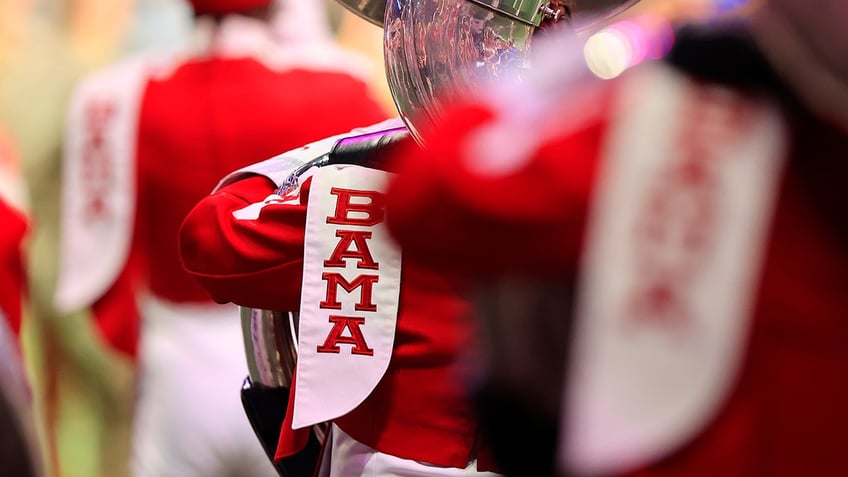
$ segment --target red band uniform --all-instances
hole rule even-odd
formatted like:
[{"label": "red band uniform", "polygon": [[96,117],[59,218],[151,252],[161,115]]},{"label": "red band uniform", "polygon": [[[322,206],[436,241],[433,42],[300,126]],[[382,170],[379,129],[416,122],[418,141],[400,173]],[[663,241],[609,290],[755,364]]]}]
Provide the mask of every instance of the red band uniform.
[{"label": "red band uniform", "polygon": [[[304,143],[386,117],[382,107],[369,95],[364,61],[324,40],[306,43],[279,44],[267,22],[234,13],[268,7],[271,2],[246,0],[208,1],[192,1],[198,15],[216,16],[216,21],[200,16],[196,26],[200,43],[177,53],[135,57],[96,73],[81,83],[72,107],[67,159],[63,241],[63,264],[58,296],[64,310],[92,306],[101,333],[113,347],[139,359],[141,397],[136,411],[134,465],[135,475],[218,475],[255,471],[275,475],[244,416],[237,390],[246,372],[237,307],[219,305],[182,270],[177,245],[178,229],[186,213],[226,173]],[[138,337],[139,305],[141,311],[141,341]]]},{"label": "red band uniform", "polygon": [[[474,345],[474,323],[465,318],[470,306],[439,273],[402,261],[399,304],[394,345],[388,370],[367,398],[352,411],[334,420],[335,425],[356,441],[380,452],[433,466],[431,472],[449,472],[438,467],[453,467],[460,472],[478,457],[477,424],[473,407],[467,397],[466,381],[471,365],[458,359]],[[267,200],[279,187],[266,176],[254,175],[231,182],[202,200],[186,218],[180,237],[182,258],[187,271],[207,289],[217,301],[273,310],[299,310],[304,262],[304,238],[311,178],[304,180],[298,201]],[[246,217],[235,212],[261,206],[255,217]],[[480,454],[479,469],[486,469],[487,459]],[[327,325],[328,337],[334,327]],[[344,336],[355,337],[345,330]]]},{"label": "red band uniform", "polygon": [[[613,475],[650,476],[754,476],[843,475],[848,473],[841,437],[848,423],[848,382],[844,378],[848,369],[848,301],[843,291],[848,284],[848,221],[840,197],[848,172],[844,159],[848,138],[845,116],[826,114],[809,106],[806,97],[819,86],[814,83],[791,84],[778,76],[748,35],[721,31],[678,38],[668,65],[644,65],[609,83],[574,84],[568,95],[545,95],[545,90],[527,93],[547,98],[567,98],[563,103],[552,102],[529,116],[518,114],[526,103],[503,109],[503,101],[482,101],[454,108],[428,139],[428,148],[403,151],[396,180],[388,191],[388,222],[409,259],[454,272],[460,283],[485,281],[500,276],[549,280],[575,287],[580,277],[593,197],[607,165],[604,160],[614,128],[623,115],[620,99],[623,91],[655,70],[672,70],[698,92],[717,88],[730,92],[731,103],[718,107],[732,121],[745,121],[733,115],[735,106],[761,102],[775,106],[789,130],[783,173],[779,176],[776,203],[767,232],[763,259],[751,297],[750,327],[738,370],[713,411],[684,438],[669,444],[661,454]],[[655,134],[687,134],[676,138],[688,145],[699,140],[710,124],[696,113],[714,107],[715,96],[695,94],[686,106],[694,113],[677,119],[680,125]],[[533,126],[527,136],[511,137],[517,149],[496,141],[499,124],[512,124],[510,117],[521,117]],[[519,151],[500,164],[480,151],[493,151],[492,144]],[[570,290],[560,291],[568,312],[562,320],[575,316]],[[686,283],[671,284],[670,291],[686,290]],[[427,227],[421,227],[421,217],[427,217]]]}]

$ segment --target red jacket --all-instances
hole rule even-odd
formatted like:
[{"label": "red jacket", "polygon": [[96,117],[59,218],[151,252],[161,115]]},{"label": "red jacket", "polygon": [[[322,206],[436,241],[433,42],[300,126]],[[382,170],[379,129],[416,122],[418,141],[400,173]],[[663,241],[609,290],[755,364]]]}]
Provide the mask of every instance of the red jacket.
[{"label": "red jacket", "polygon": [[[397,328],[392,358],[387,371],[376,388],[364,402],[351,412],[335,420],[342,429],[358,441],[388,454],[443,466],[465,467],[474,453],[477,427],[474,409],[467,397],[469,365],[460,359],[469,348],[473,348],[474,328],[466,316],[470,305],[439,272],[421,267],[404,260],[402,266]],[[231,213],[252,203],[261,202],[276,188],[266,177],[254,176],[231,184],[204,198],[188,215],[181,231],[181,251],[186,270],[206,288],[217,301],[275,310],[298,310],[300,303],[304,247],[304,237],[309,181],[305,182],[300,204],[271,203],[264,206],[256,220],[236,220]]]},{"label": "red jacket", "polygon": [[[122,270],[93,303],[95,316],[105,339],[118,349],[134,355],[137,338],[137,316],[133,318],[134,296],[143,288],[170,302],[211,302],[208,294],[181,268],[176,239],[181,222],[193,205],[212,190],[220,178],[229,172],[331,134],[335,134],[385,118],[386,113],[371,95],[365,82],[349,67],[357,61],[331,45],[285,47],[269,41],[267,29],[240,18],[241,23],[223,22],[210,50],[172,59],[143,78],[134,154],[128,166],[134,168],[135,190],[131,246]],[[107,129],[119,105],[109,104],[109,93],[96,90],[86,98],[81,110],[94,125]],[[118,147],[90,140],[81,145],[96,150],[83,157],[82,177],[110,175],[110,153]],[[105,166],[85,157],[102,158],[105,149]],[[97,201],[91,202],[92,216],[97,217]],[[92,195],[97,194],[97,183],[92,181]]]},{"label": "red jacket", "polygon": [[[848,177],[848,134],[833,124],[811,113],[781,87],[774,91],[774,78],[766,71],[761,88],[750,96],[765,96],[779,106],[791,130],[787,165],[782,177],[754,302],[752,325],[740,372],[716,414],[690,439],[678,443],[673,452],[627,475],[652,476],[825,476],[848,475],[843,435],[848,425],[848,285],[848,217],[841,192]],[[455,272],[464,279],[478,280],[503,275],[556,279],[579,275],[584,235],[607,134],[616,118],[611,101],[629,80],[628,76],[590,89],[593,100],[585,105],[586,90],[572,88],[569,102],[548,109],[550,114],[532,124],[536,131],[552,124],[554,132],[537,143],[531,143],[516,160],[496,173],[480,172],[487,159],[475,155],[488,129],[509,114],[521,119],[520,105],[508,112],[484,101],[456,108],[427,140],[426,150],[407,150],[388,195],[388,224],[404,248],[405,257]],[[739,71],[748,72],[763,61],[755,55]],[[743,75],[749,86],[762,78]],[[715,54],[725,62],[729,56]]]}]

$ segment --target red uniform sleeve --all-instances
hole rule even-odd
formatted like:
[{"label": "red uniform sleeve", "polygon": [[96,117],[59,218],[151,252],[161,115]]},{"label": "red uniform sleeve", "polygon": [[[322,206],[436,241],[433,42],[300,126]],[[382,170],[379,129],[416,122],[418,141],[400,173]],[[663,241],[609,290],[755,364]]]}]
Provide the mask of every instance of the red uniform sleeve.
[{"label": "red uniform sleeve", "polygon": [[[470,105],[448,113],[440,127],[425,139],[426,148],[409,147],[398,160],[398,174],[388,190],[387,224],[401,244],[406,258],[426,262],[430,266],[471,276],[484,276],[505,271],[557,277],[565,267],[574,267],[579,254],[590,195],[598,161],[605,120],[598,114],[570,124],[567,132],[552,135],[548,140],[527,147],[524,155],[515,159],[516,163],[504,170],[485,172],[478,166],[490,158],[480,156],[488,147],[476,148],[485,129],[497,132],[498,114],[483,105]],[[524,139],[505,135],[491,139],[509,148],[509,142]],[[496,143],[488,146],[501,147]]]},{"label": "red uniform sleeve", "polygon": [[136,296],[139,285],[143,261],[136,247],[133,247],[123,269],[106,292],[92,304],[91,311],[96,327],[96,331],[104,342],[108,344],[110,348],[123,354],[134,361],[138,358],[138,349],[141,321],[141,314],[136,302]]},{"label": "red uniform sleeve", "polygon": [[24,259],[22,246],[28,227],[25,217],[0,199],[0,241],[0,272],[2,276],[0,290],[0,308],[6,316],[7,322],[17,336],[20,332],[22,313],[22,303],[27,293],[27,276],[25,272]]},{"label": "red uniform sleeve", "polygon": [[[276,310],[295,310],[299,309],[306,213],[306,203],[270,203],[263,205],[256,219],[236,219],[232,213],[251,204],[263,202],[277,188],[270,180],[262,176],[253,176],[229,185],[201,200],[187,216],[180,231],[180,253],[185,270],[203,286],[218,303],[232,302],[243,306]],[[309,180],[302,187],[302,197],[308,197]]]}]

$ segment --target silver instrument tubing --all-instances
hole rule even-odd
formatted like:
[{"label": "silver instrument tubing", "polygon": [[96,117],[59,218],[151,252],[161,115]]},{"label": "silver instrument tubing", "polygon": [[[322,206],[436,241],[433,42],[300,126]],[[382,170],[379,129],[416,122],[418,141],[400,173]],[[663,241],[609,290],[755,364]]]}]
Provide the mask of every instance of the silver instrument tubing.
[{"label": "silver instrument tubing", "polygon": [[295,367],[297,350],[296,327],[297,322],[296,313],[272,311],[245,307],[241,307],[240,311],[245,350],[248,367],[249,375],[252,382],[271,387],[286,387],[290,386]]}]

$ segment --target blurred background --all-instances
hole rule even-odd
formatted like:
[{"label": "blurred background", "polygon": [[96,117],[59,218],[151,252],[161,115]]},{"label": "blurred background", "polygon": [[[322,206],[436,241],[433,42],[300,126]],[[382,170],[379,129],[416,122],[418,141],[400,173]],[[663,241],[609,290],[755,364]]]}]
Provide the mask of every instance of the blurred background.
[{"label": "blurred background", "polygon": [[[32,228],[28,245],[30,284],[30,298],[24,317],[23,349],[33,391],[42,446],[49,476],[74,477],[127,476],[128,432],[133,396],[133,370],[131,364],[98,342],[88,315],[60,316],[52,307],[57,257],[56,245],[61,151],[67,100],[76,82],[85,74],[123,56],[146,50],[171,48],[185,40],[190,30],[190,10],[181,0],[1,0],[0,5],[0,148],[9,157],[17,158],[24,181],[18,195],[30,213]],[[743,14],[754,6],[742,0],[643,0],[640,4],[586,37],[585,56],[591,70],[600,77],[609,78],[642,61],[660,56],[669,47],[671,26],[677,20],[728,14]],[[382,69],[381,30],[360,20],[328,0],[328,20],[340,43],[367,55],[374,62],[372,88],[388,107],[393,109]]]}]

